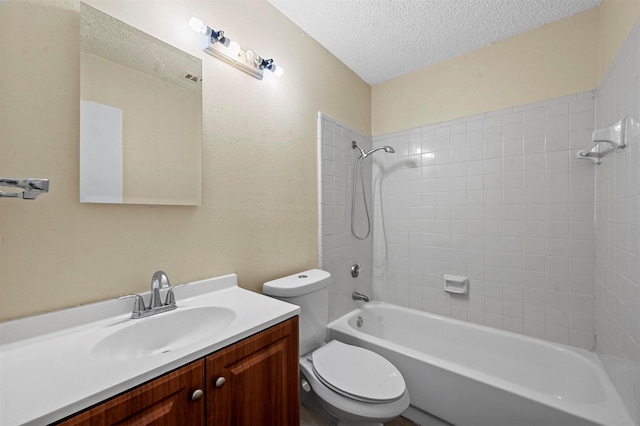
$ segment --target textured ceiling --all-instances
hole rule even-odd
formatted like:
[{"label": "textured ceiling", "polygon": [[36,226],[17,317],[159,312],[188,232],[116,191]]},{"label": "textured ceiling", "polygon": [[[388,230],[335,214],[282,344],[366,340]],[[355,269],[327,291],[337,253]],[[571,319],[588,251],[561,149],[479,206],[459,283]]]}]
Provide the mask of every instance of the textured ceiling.
[{"label": "textured ceiling", "polygon": [[424,67],[456,56],[589,9],[599,5],[601,0],[267,0],[327,49],[368,83],[374,85]]}]

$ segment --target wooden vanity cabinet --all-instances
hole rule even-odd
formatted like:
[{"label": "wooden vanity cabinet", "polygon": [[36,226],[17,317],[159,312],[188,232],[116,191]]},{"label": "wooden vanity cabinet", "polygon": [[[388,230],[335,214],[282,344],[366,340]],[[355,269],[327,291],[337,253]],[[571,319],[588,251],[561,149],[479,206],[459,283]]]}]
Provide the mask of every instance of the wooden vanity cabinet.
[{"label": "wooden vanity cabinet", "polygon": [[241,426],[239,425],[266,426],[299,425],[298,316],[221,350],[205,358],[207,379],[205,395],[207,399],[206,420],[207,425]]},{"label": "wooden vanity cabinet", "polygon": [[213,426],[274,426],[299,425],[299,395],[298,340],[298,317],[294,317],[266,330],[249,337],[210,355],[151,381],[59,423],[63,426],[145,425],[188,426],[208,425]]},{"label": "wooden vanity cabinet", "polygon": [[205,398],[201,396],[198,400],[196,392],[204,390],[204,360],[199,360],[181,368],[105,402],[86,411],[76,415],[61,423],[64,426],[80,425],[85,426],[126,425],[191,425],[195,426],[204,425]]}]

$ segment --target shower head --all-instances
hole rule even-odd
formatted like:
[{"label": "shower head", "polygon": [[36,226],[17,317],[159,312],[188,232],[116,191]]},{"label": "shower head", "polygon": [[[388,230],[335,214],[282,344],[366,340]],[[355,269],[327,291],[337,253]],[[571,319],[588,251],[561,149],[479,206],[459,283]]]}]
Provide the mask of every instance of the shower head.
[{"label": "shower head", "polygon": [[361,156],[359,157],[364,158],[368,156],[374,152],[379,150],[383,150],[387,153],[395,153],[395,149],[389,146],[382,146],[376,147],[365,153],[365,151],[354,141],[352,141],[352,148],[354,149],[358,149],[360,152]]}]

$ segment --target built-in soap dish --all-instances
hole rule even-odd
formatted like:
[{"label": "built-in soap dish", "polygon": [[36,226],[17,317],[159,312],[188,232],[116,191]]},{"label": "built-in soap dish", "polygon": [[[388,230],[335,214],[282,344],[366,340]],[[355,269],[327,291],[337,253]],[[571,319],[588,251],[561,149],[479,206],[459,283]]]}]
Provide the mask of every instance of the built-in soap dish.
[{"label": "built-in soap dish", "polygon": [[457,294],[468,294],[469,284],[469,279],[466,277],[448,275],[444,274],[444,290],[447,292]]}]

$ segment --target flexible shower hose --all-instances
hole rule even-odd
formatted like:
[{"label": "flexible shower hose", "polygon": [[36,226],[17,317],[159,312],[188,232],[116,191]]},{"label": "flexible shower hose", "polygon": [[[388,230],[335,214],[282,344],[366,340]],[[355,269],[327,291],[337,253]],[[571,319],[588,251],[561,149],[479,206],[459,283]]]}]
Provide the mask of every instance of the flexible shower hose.
[{"label": "flexible shower hose", "polygon": [[355,217],[356,188],[356,182],[358,171],[358,166],[360,161],[363,157],[361,156],[356,159],[354,168],[354,172],[352,186],[352,195],[351,218],[351,232],[354,237],[360,240],[365,240],[369,236],[371,231],[371,227],[370,216],[368,208],[364,183],[363,168],[361,165],[360,169],[360,179],[363,197],[364,207],[366,216],[367,224],[367,229],[366,234],[363,238],[357,234],[354,227]]}]

